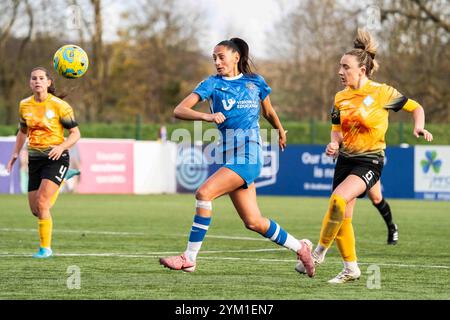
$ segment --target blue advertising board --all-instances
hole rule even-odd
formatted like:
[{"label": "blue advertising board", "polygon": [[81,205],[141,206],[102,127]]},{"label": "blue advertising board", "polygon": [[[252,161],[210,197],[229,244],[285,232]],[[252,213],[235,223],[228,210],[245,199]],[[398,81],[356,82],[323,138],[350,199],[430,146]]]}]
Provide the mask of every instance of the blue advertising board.
[{"label": "blue advertising board", "polygon": [[[260,176],[255,182],[258,194],[267,195],[308,196],[328,197],[331,192],[335,164],[334,160],[325,155],[325,145],[289,145],[284,152],[272,151],[270,146],[263,148],[264,160],[264,166]],[[414,198],[414,148],[387,147],[385,163],[381,181],[384,196],[391,198]],[[200,160],[195,164],[179,165],[177,172],[177,192],[193,192],[212,174],[218,169],[221,165],[202,160],[202,152],[205,148],[201,146],[193,146],[190,152],[185,153],[183,157],[194,158]]]},{"label": "blue advertising board", "polygon": [[273,195],[296,195],[319,196],[329,196],[332,185],[332,180],[334,172],[334,164],[333,159],[325,155],[323,146],[313,145],[309,146],[299,145],[289,145],[284,152],[279,152],[279,161],[278,172],[273,172],[274,176],[273,183],[265,186],[259,186],[260,178],[255,182],[258,189],[258,194]]},{"label": "blue advertising board", "polygon": [[[332,158],[325,155],[325,145],[291,145],[284,152],[280,153],[279,162],[279,170],[276,176],[276,180],[272,185],[263,186],[258,188],[258,194],[275,195],[329,196],[331,192],[335,163]],[[385,165],[382,174],[381,182],[384,196],[391,198],[414,198],[414,148],[388,147],[386,151]]]}]

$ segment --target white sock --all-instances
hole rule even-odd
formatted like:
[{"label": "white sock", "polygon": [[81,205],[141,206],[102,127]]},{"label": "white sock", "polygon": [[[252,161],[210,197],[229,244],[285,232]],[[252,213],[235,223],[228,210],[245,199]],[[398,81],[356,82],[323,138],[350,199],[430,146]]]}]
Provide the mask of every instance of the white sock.
[{"label": "white sock", "polygon": [[348,262],[344,261],[344,268],[352,271],[355,271],[359,269],[358,266],[357,262],[356,261],[350,262]]},{"label": "white sock", "polygon": [[325,247],[319,244],[318,244],[315,249],[314,251],[317,255],[321,257],[325,257],[326,254],[328,250],[329,249]]},{"label": "white sock", "polygon": [[186,255],[190,261],[195,262],[197,256],[202,244],[202,241],[198,242],[188,242],[187,248],[185,252]]},{"label": "white sock", "polygon": [[282,245],[285,247],[295,252],[296,252],[301,249],[302,246],[300,242],[295,238],[288,233],[287,236],[285,243]]}]

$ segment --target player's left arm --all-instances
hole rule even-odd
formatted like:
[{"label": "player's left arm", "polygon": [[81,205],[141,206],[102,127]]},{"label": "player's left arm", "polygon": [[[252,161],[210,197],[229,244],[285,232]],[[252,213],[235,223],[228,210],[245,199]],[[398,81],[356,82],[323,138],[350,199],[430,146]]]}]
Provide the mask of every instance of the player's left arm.
[{"label": "player's left arm", "polygon": [[64,151],[69,149],[71,147],[79,140],[81,136],[78,126],[68,129],[69,133],[69,135],[65,141],[59,145],[55,146],[50,146],[53,148],[52,149],[49,153],[49,159],[54,160],[58,160],[61,156]]},{"label": "player's left arm", "polygon": [[71,147],[79,140],[81,136],[79,128],[74,116],[73,110],[70,105],[66,104],[62,104],[60,111],[60,120],[62,127],[68,130],[69,134],[66,140],[59,145],[51,145],[52,149],[49,153],[49,159],[54,160],[58,160],[61,156],[63,152]]},{"label": "player's left arm", "polygon": [[412,113],[414,121],[414,127],[413,134],[418,138],[421,134],[428,142],[432,141],[433,137],[431,133],[425,129],[425,116],[423,108],[419,103],[412,99],[409,99],[399,92],[394,88],[388,85],[383,85],[380,92],[385,102],[385,108],[389,110],[397,111],[402,110]]},{"label": "player's left arm", "polygon": [[262,107],[262,113],[265,119],[271,124],[273,128],[277,129],[279,133],[279,146],[283,152],[286,147],[287,137],[286,135],[287,131],[285,131],[277,114],[271,103],[269,95],[267,95],[261,103]]},{"label": "player's left arm", "polygon": [[433,136],[429,131],[425,129],[425,115],[423,107],[418,103],[412,99],[408,99],[402,109],[408,112],[411,112],[414,120],[414,127],[413,134],[418,138],[422,135],[426,141],[432,142]]}]

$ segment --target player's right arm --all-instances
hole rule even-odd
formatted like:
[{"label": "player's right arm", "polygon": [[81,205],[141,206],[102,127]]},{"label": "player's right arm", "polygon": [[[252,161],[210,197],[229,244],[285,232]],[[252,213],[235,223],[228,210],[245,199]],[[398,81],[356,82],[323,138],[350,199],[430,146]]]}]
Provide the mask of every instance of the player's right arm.
[{"label": "player's right arm", "polygon": [[10,173],[14,164],[17,159],[19,155],[19,153],[23,146],[26,140],[27,136],[27,128],[21,125],[16,137],[16,141],[14,149],[6,168],[7,172]]},{"label": "player's right arm", "polygon": [[174,110],[174,117],[178,119],[187,120],[198,120],[210,122],[214,122],[217,124],[223,123],[225,120],[225,116],[221,112],[210,114],[197,111],[192,109],[200,100],[200,96],[196,93],[192,93],[189,95],[178,104]]},{"label": "player's right arm", "polygon": [[332,127],[330,135],[330,143],[327,145],[326,150],[326,154],[331,157],[336,158],[338,154],[339,150],[339,147],[343,140],[343,135],[341,130],[340,115],[339,109],[334,105],[332,109],[331,114]]}]

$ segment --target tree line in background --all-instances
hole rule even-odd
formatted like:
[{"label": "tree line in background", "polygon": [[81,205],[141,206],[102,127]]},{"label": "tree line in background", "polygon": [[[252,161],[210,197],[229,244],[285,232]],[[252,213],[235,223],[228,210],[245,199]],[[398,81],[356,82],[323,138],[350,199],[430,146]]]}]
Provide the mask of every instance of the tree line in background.
[{"label": "tree line in background", "polygon": [[[203,79],[214,71],[211,58],[201,52],[200,43],[207,34],[202,11],[186,8],[181,0],[136,0],[129,2],[118,16],[109,16],[107,8],[113,0],[8,0],[0,2],[0,107],[0,123],[12,124],[17,122],[18,101],[31,94],[28,88],[29,71],[39,65],[52,69],[51,63],[55,50],[67,43],[76,43],[87,51],[90,59],[89,71],[83,78],[75,80],[56,78],[56,87],[69,94],[67,99],[75,108],[79,122],[94,123],[131,122],[139,115],[147,122],[171,122],[173,107]],[[376,81],[385,82],[397,88],[404,94],[420,102],[426,109],[428,121],[450,123],[450,47],[449,0],[381,0],[376,2],[380,14],[372,24],[369,9],[372,1],[355,1],[353,7],[340,0],[295,0],[295,5],[285,12],[266,39],[269,59],[257,59],[254,64],[273,89],[272,100],[282,118],[304,120],[311,119],[326,121],[336,92],[341,89],[337,74],[340,56],[351,47],[357,26],[370,26],[380,45],[378,57],[381,67],[374,77]],[[114,40],[105,40],[105,27],[113,21],[121,20]],[[80,14],[68,18],[68,8],[81,8]],[[77,28],[67,28],[75,22]]]}]

